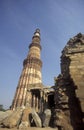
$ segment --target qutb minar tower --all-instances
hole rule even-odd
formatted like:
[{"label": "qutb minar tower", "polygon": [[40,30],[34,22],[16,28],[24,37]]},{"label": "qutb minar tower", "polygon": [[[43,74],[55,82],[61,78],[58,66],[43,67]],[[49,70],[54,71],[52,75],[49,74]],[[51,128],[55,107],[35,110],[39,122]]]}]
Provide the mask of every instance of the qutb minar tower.
[{"label": "qutb minar tower", "polygon": [[[41,89],[42,89],[42,73],[41,75],[42,62],[40,58],[41,47],[40,42],[40,30],[38,29],[37,28],[32,38],[32,41],[30,45],[29,46],[29,52],[26,59],[23,62],[23,68],[18,84],[15,95],[11,108],[14,109],[18,107],[25,106],[30,106],[35,105],[37,104],[36,101],[38,102],[38,98],[40,97],[40,94],[37,95],[38,90]],[[35,94],[35,89],[37,90]],[[34,105],[34,100],[35,100],[35,104]],[[33,97],[32,95],[31,93],[33,93]]]}]

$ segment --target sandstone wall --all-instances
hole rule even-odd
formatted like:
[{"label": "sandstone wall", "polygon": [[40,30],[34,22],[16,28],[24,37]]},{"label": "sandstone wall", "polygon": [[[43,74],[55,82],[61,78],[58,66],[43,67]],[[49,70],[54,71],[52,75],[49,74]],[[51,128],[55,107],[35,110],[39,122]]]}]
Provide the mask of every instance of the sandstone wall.
[{"label": "sandstone wall", "polygon": [[[64,93],[68,98],[68,103],[67,101],[68,107],[68,111],[70,112],[70,116],[69,116],[71,124],[71,126],[72,126],[74,130],[80,130],[84,129],[84,34],[83,36],[80,32],[78,35],[70,39],[65,47],[62,52],[61,61],[61,74],[63,78],[63,83],[61,87],[63,91],[63,87],[65,88],[65,92]],[[57,81],[59,85],[58,89],[59,87],[60,89],[60,81],[61,80]],[[62,99],[60,99],[61,101],[62,103]],[[62,97],[62,93],[61,96],[59,97]],[[63,112],[66,113],[66,112],[67,111]],[[58,93],[59,95],[59,92]]]}]

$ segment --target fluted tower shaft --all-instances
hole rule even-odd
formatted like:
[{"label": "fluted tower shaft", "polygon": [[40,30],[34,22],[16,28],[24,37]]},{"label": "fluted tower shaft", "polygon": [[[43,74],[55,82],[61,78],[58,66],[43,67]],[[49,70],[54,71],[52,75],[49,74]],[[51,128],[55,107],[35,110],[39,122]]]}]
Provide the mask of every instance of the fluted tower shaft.
[{"label": "fluted tower shaft", "polygon": [[40,30],[38,29],[37,28],[32,38],[32,41],[30,45],[29,46],[29,52],[26,59],[23,62],[23,68],[18,84],[15,95],[11,108],[14,109],[21,106],[25,106],[26,104],[27,91],[30,87],[31,90],[32,85],[41,84],[42,82],[42,73],[41,75],[42,62],[40,58],[41,45],[40,44]]}]

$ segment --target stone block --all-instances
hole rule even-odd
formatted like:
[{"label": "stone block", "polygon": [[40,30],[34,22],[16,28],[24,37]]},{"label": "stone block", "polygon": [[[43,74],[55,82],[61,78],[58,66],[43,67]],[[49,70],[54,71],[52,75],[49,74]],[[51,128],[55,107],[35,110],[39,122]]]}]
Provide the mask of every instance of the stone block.
[{"label": "stone block", "polygon": [[32,117],[34,121],[36,126],[38,127],[42,127],[42,123],[40,117],[39,116],[33,108],[32,113]]},{"label": "stone block", "polygon": [[14,111],[13,112],[11,115],[4,119],[2,123],[4,127],[11,128],[16,127],[20,121],[22,113],[22,110],[19,109]]},{"label": "stone block", "polygon": [[22,114],[21,122],[19,126],[19,128],[22,128],[20,129],[30,127],[30,123],[31,125],[29,117],[32,110],[30,107],[25,109],[24,110]]},{"label": "stone block", "polygon": [[56,118],[55,125],[60,127],[64,129],[62,130],[73,130],[72,126],[71,126],[69,114],[68,113],[68,117],[62,110],[58,109],[60,110],[56,110]]},{"label": "stone block", "polygon": [[44,112],[43,125],[43,127],[49,127],[49,124],[51,116],[51,110],[50,109],[46,109]]},{"label": "stone block", "polygon": [[84,87],[79,87],[76,91],[76,93],[77,97],[82,98],[84,98]]},{"label": "stone block", "polygon": [[83,98],[81,98],[79,99],[82,112],[84,113],[84,95]]},{"label": "stone block", "polygon": [[12,110],[8,110],[4,112],[1,111],[0,114],[0,125],[2,123],[4,119],[11,115],[13,111]]},{"label": "stone block", "polygon": [[20,125],[19,124],[19,129],[22,130],[23,130],[27,129],[29,125],[28,122],[29,121],[22,121]]}]

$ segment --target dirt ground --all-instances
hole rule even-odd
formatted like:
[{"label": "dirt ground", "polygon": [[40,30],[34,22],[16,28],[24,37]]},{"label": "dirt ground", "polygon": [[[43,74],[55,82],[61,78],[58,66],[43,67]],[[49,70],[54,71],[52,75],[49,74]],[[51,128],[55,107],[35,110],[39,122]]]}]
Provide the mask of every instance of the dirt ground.
[{"label": "dirt ground", "polygon": [[[28,129],[23,129],[24,130],[57,130],[57,128],[50,128],[52,127],[43,128],[31,127],[26,128]],[[14,128],[10,129],[6,128],[0,128],[0,130],[20,130],[20,129]],[[21,129],[21,130],[22,130],[22,129]]]}]

